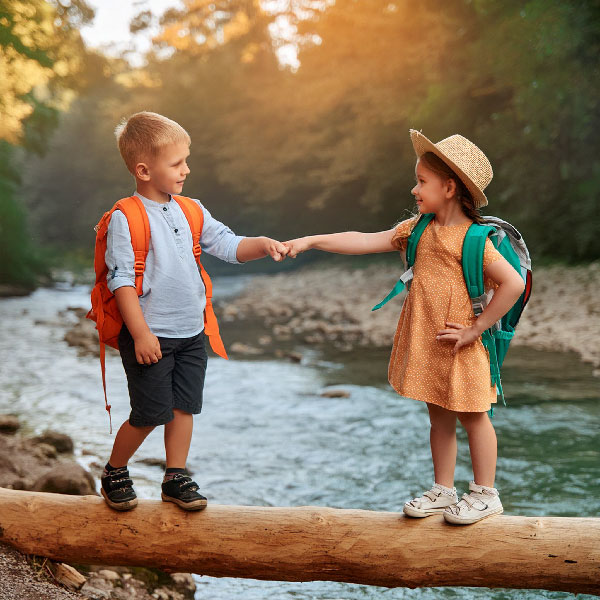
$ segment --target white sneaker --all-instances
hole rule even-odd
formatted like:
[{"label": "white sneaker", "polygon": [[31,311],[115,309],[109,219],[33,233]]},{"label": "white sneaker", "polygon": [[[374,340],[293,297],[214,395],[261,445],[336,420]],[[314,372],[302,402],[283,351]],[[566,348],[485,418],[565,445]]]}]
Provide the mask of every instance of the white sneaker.
[{"label": "white sneaker", "polygon": [[445,520],[450,523],[455,524],[471,524],[488,517],[502,513],[503,509],[497,489],[475,484],[472,480],[469,485],[470,494],[463,494],[462,498],[456,505],[446,508],[443,514]]},{"label": "white sneaker", "polygon": [[456,488],[448,488],[439,484],[435,483],[431,490],[425,492],[422,497],[418,497],[406,503],[403,508],[403,512],[407,515],[413,517],[426,517],[431,515],[443,513],[444,509],[458,502],[458,498]]}]

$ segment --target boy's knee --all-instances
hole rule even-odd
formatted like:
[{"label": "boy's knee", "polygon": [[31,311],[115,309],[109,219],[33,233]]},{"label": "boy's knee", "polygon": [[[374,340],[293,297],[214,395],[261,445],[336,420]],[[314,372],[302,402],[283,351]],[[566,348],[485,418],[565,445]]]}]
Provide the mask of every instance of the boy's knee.
[{"label": "boy's knee", "polygon": [[145,433],[148,434],[154,430],[156,426],[154,425],[136,425],[131,423],[131,421],[128,421],[129,425],[133,428],[141,433]]}]

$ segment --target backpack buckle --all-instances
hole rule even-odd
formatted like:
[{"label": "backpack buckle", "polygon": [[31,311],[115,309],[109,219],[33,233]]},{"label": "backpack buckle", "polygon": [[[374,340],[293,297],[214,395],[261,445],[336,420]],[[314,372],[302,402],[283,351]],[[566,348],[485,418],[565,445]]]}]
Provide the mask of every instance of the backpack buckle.
[{"label": "backpack buckle", "polygon": [[202,252],[201,248],[200,243],[196,243],[193,247],[193,253],[194,257],[198,258],[201,254]]},{"label": "backpack buckle", "polygon": [[144,273],[145,265],[145,261],[139,260],[135,260],[134,263],[134,271],[136,275],[140,275]]}]

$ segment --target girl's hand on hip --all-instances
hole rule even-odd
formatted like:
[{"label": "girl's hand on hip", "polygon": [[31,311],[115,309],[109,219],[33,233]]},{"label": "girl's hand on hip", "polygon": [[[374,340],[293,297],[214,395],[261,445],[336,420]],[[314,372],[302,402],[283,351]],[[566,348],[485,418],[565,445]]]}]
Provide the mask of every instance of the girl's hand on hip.
[{"label": "girl's hand on hip", "polygon": [[438,332],[436,339],[443,342],[454,342],[453,354],[456,354],[461,347],[468,345],[476,341],[480,336],[479,332],[473,327],[468,327],[458,323],[446,322],[447,329],[444,329]]}]

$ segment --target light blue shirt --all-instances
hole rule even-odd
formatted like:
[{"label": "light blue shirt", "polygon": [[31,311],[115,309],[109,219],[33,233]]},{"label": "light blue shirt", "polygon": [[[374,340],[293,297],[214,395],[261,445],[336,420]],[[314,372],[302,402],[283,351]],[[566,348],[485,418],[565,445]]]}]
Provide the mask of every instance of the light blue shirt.
[{"label": "light blue shirt", "polygon": [[[136,193],[146,208],[151,232],[149,249],[143,279],[143,293],[139,298],[145,320],[153,334],[161,337],[180,338],[193,337],[204,329],[204,311],[206,304],[205,288],[192,249],[192,234],[186,218],[179,205],[172,198],[164,204],[153,201]],[[112,215],[107,234],[107,245],[105,260],[108,269],[107,284],[112,293],[121,286],[135,286],[134,256],[127,219],[121,211],[115,210]],[[238,245],[244,236],[236,236],[227,226],[213,218],[209,212],[198,200],[193,200],[203,209],[204,221],[200,242],[202,250],[226,262],[240,264],[236,257]]]}]

